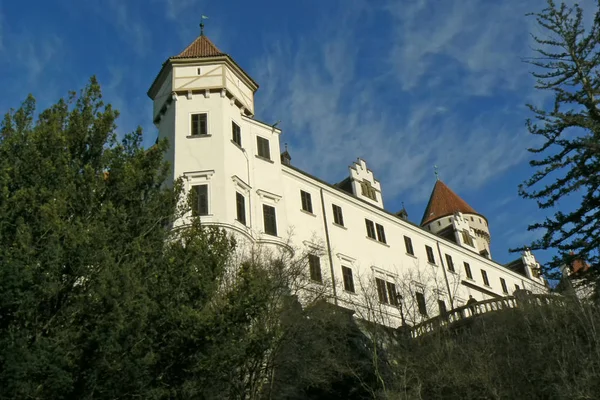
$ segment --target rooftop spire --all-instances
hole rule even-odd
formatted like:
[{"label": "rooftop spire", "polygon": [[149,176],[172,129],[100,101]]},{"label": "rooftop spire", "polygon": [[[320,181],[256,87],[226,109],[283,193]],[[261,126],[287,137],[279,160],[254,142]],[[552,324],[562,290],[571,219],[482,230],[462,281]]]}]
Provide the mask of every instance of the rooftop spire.
[{"label": "rooftop spire", "polygon": [[201,15],[200,32],[200,36],[204,36],[204,20],[207,19],[208,19],[208,17],[204,15]]},{"label": "rooftop spire", "polygon": [[436,165],[434,165],[434,173],[436,178],[436,182],[437,181],[441,180],[439,179],[438,166]]}]

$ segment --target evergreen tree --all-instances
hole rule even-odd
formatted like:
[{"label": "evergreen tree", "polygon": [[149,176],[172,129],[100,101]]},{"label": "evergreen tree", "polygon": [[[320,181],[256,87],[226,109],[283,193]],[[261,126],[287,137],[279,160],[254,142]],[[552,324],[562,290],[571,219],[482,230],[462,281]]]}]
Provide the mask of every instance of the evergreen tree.
[{"label": "evergreen tree", "polygon": [[543,36],[532,36],[539,47],[535,50],[539,56],[527,61],[535,67],[533,75],[537,80],[536,89],[551,92],[554,98],[553,106],[547,109],[533,105],[527,105],[535,116],[526,122],[530,132],[543,140],[540,146],[529,149],[537,158],[529,162],[536,169],[535,173],[519,187],[520,196],[536,200],[540,208],[547,209],[554,207],[569,197],[580,201],[579,205],[567,211],[556,211],[554,215],[530,226],[529,230],[541,229],[544,233],[542,238],[531,245],[532,249],[556,249],[558,254],[546,268],[546,273],[557,278],[557,267],[570,263],[576,259],[584,259],[591,267],[587,277],[597,282],[600,238],[600,110],[598,106],[600,85],[600,13],[597,9],[592,24],[586,31],[583,22],[583,10],[577,5],[571,7],[548,0],[547,8],[533,15],[544,32]]}]

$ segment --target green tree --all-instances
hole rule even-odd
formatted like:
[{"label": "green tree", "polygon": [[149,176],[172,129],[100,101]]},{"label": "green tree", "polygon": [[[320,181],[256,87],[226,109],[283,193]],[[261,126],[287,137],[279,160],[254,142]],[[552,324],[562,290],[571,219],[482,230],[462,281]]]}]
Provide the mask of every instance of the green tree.
[{"label": "green tree", "polygon": [[[197,217],[184,227],[175,222],[189,211],[192,198],[185,199],[180,179],[172,188],[164,185],[168,167],[162,159],[168,143],[161,141],[149,149],[143,149],[141,129],[118,139],[115,131],[118,112],[103,103],[99,84],[93,78],[85,89],[36,115],[35,100],[30,96],[19,109],[8,112],[0,126],[0,389],[0,398],[65,399],[143,398],[148,399],[221,399],[298,398],[297,393],[312,393],[312,398],[352,398],[365,398],[359,395],[371,371],[353,349],[361,349],[361,334],[346,313],[318,305],[326,292],[306,291],[306,256],[292,257],[289,253],[269,255],[255,248],[247,259],[239,257],[234,239],[220,229],[201,226]],[[304,309],[297,300],[301,292],[303,297]]]},{"label": "green tree", "polygon": [[586,30],[583,23],[583,10],[577,5],[571,8],[562,3],[558,6],[553,0],[548,0],[547,7],[539,13],[533,14],[544,35],[533,37],[538,46],[536,50],[538,56],[527,61],[535,67],[533,75],[537,80],[536,89],[550,92],[554,98],[552,106],[547,108],[528,105],[534,116],[526,122],[530,133],[542,139],[541,146],[528,149],[537,157],[529,163],[536,169],[534,175],[520,186],[519,191],[524,198],[535,199],[541,209],[550,209],[563,200],[581,201],[579,205],[568,211],[556,211],[553,216],[530,226],[530,230],[541,229],[544,233],[542,238],[531,245],[532,249],[556,249],[558,254],[547,267],[547,272],[556,274],[557,268],[578,258],[585,260],[592,266],[588,278],[598,281],[600,234],[600,114],[598,94],[600,89],[600,15],[597,9],[590,27]]}]

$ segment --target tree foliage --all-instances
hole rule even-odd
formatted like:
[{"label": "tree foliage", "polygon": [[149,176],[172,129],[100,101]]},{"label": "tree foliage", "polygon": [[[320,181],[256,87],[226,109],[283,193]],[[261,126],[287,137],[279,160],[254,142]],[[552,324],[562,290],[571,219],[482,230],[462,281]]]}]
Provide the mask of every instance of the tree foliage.
[{"label": "tree foliage", "polygon": [[100,399],[133,398],[156,399],[199,399],[322,398],[362,398],[369,383],[368,362],[357,360],[355,349],[365,345],[350,317],[327,307],[319,307],[318,296],[301,308],[296,293],[307,270],[303,259],[252,256],[243,260],[236,255],[236,241],[222,230],[201,226],[197,217],[189,219],[190,224],[173,229],[174,221],[188,213],[190,201],[184,197],[180,180],[172,188],[164,185],[168,168],[162,158],[168,144],[162,141],[147,150],[142,147],[142,133],[139,129],[119,140],[115,132],[118,113],[103,102],[99,85],[94,78],[79,95],[73,94],[36,116],[35,99],[29,96],[19,109],[8,112],[0,126],[0,389],[0,399]]},{"label": "tree foliage", "polygon": [[536,50],[538,57],[528,60],[535,68],[533,75],[537,80],[536,89],[550,92],[554,102],[550,108],[528,105],[534,116],[526,122],[530,133],[542,139],[540,146],[528,149],[537,157],[529,163],[537,171],[521,185],[519,191],[523,197],[536,200],[540,208],[549,209],[558,205],[565,209],[565,200],[580,201],[578,205],[567,211],[557,211],[542,222],[531,225],[529,229],[541,229],[544,233],[542,238],[531,245],[535,249],[556,249],[558,254],[547,267],[548,272],[556,272],[558,267],[570,263],[576,258],[586,260],[592,267],[588,277],[598,280],[600,233],[600,110],[598,106],[600,85],[600,9],[596,11],[591,26],[585,30],[583,10],[577,5],[571,8],[563,3],[558,5],[552,0],[548,0],[547,7],[539,13],[532,14],[543,32],[540,36],[532,35],[538,46]]}]

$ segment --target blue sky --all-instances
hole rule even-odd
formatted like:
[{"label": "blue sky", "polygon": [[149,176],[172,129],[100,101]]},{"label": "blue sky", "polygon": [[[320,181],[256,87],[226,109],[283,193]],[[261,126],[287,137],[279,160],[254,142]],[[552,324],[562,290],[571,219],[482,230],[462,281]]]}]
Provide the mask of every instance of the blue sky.
[{"label": "blue sky", "polygon": [[[119,130],[124,133],[142,125],[149,145],[156,139],[156,130],[151,121],[151,101],[145,94],[164,61],[184,49],[199,33],[198,23],[202,14],[209,15],[205,32],[221,50],[231,55],[261,86],[256,97],[256,118],[270,123],[281,119],[282,142],[288,142],[294,165],[333,183],[347,176],[347,168],[357,156],[365,159],[382,184],[385,206],[391,211],[399,210],[403,201],[413,222],[419,223],[434,182],[433,166],[438,165],[441,179],[489,220],[492,237],[492,256],[501,263],[518,257],[507,249],[525,244],[540,235],[526,231],[527,225],[544,217],[532,201],[519,199],[516,186],[531,174],[527,147],[536,143],[523,125],[529,114],[524,103],[545,104],[549,96],[534,89],[529,66],[520,60],[532,54],[530,32],[538,32],[534,20],[524,14],[539,10],[546,3],[540,0],[323,0],[283,1],[194,0],[0,1],[0,113],[19,105],[29,92],[35,95],[41,108],[50,105],[71,90],[79,90],[94,73],[103,85],[105,98],[121,111]],[[537,252],[538,259],[545,260],[550,255]]]}]

